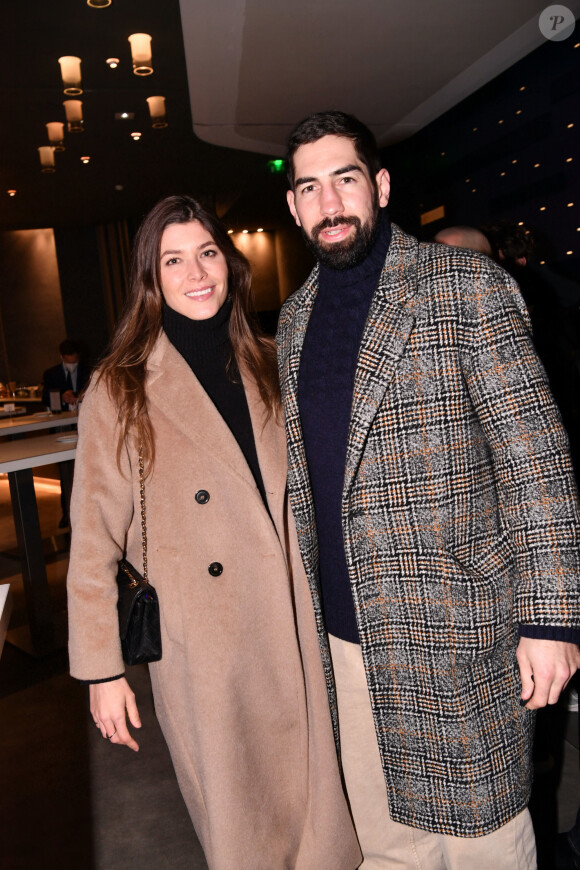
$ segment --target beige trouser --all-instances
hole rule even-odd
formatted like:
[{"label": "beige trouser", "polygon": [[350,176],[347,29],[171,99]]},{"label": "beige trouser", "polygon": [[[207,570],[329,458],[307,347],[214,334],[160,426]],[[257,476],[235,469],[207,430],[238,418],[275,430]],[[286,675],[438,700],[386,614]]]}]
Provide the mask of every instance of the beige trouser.
[{"label": "beige trouser", "polygon": [[389,814],[385,783],[378,748],[360,646],[330,636],[330,645],[337,689],[338,709],[343,769],[349,801],[364,860],[360,866],[365,870],[472,870],[535,870],[537,865],[534,834],[530,817],[527,810],[491,834],[476,838],[465,838],[428,832],[392,821]]}]

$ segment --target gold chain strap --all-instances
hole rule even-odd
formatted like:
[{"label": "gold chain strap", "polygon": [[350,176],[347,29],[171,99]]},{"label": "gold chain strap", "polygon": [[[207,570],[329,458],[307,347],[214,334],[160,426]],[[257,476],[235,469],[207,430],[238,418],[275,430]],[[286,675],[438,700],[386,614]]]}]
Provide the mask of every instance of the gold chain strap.
[{"label": "gold chain strap", "polygon": [[141,523],[142,539],[143,561],[143,578],[146,583],[148,582],[147,540],[146,519],[145,490],[144,472],[143,449],[142,445],[139,446],[139,469],[140,491]]}]

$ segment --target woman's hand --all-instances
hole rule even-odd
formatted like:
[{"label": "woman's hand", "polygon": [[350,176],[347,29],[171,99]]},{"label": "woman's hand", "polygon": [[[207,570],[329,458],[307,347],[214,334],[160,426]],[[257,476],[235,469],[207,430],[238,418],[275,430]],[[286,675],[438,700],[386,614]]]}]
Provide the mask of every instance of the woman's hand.
[{"label": "woman's hand", "polygon": [[123,744],[135,751],[139,751],[139,746],[130,733],[127,726],[126,715],[128,715],[130,723],[137,728],[142,727],[134,695],[125,677],[112,681],[90,685],[90,711],[95,723],[100,730],[103,737],[114,743]]}]

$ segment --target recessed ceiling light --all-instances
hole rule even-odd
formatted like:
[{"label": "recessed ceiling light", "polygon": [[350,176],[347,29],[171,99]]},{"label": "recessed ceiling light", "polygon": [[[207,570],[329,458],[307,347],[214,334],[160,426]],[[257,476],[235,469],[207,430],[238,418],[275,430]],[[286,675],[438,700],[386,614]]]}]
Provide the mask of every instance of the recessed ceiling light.
[{"label": "recessed ceiling light", "polygon": [[130,134],[132,139],[136,141],[137,141],[141,138],[142,134],[141,132],[135,131]]},{"label": "recessed ceiling light", "polygon": [[521,86],[519,90],[520,90],[520,92],[524,91],[526,88],[526,86]]},{"label": "recessed ceiling light", "polygon": [[129,112],[123,111],[125,112],[117,112],[114,116],[116,120],[119,120],[134,119],[135,115],[133,112]]},{"label": "recessed ceiling light", "polygon": [[569,163],[573,161],[573,158],[572,157],[568,157],[567,159],[566,157],[566,162]]},{"label": "recessed ceiling light", "polygon": [[14,189],[9,189],[8,191],[7,189],[7,193],[10,197],[14,197],[16,195],[17,191]]},{"label": "recessed ceiling light", "polygon": [[546,211],[546,206],[542,206],[541,208],[540,206],[540,211]]},{"label": "recessed ceiling light", "polygon": [[261,233],[262,232],[264,231],[263,228],[259,227],[258,229],[257,227],[257,232]]},{"label": "recessed ceiling light", "polygon": [[567,255],[572,255],[573,253],[573,251],[571,250],[569,250],[567,251],[566,252]]},{"label": "recessed ceiling light", "polygon": [[567,126],[568,129],[570,129],[574,127],[574,123],[569,123]]},{"label": "recessed ceiling light", "polygon": [[232,229],[228,229],[228,234],[233,234],[234,232],[234,230]]},{"label": "recessed ceiling light", "polygon": [[90,156],[86,155],[85,156],[81,156],[81,158],[80,159],[83,164],[88,164],[90,161]]},{"label": "recessed ceiling light", "polygon": [[540,167],[540,163],[535,163],[534,166],[534,168],[538,168]]},{"label": "recessed ceiling light", "polygon": [[573,207],[574,205],[574,203],[572,202],[568,202],[567,205],[567,207]]},{"label": "recessed ceiling light", "polygon": [[242,232],[244,234],[248,234],[249,232],[249,230],[247,229],[243,229]]},{"label": "recessed ceiling light", "polygon": [[517,162],[517,159],[513,159],[512,162],[512,164],[517,164],[518,160]]}]

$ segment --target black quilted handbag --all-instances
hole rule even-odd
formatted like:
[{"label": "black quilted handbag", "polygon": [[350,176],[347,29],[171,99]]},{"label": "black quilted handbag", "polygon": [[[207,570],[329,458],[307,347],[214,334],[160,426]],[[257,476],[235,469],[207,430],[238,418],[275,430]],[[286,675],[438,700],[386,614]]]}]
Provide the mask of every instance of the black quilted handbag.
[{"label": "black quilted handbag", "polygon": [[143,562],[143,576],[124,558],[119,561],[117,574],[119,627],[123,658],[126,664],[131,665],[159,661],[162,655],[159,604],[156,590],[148,583],[147,547],[145,495],[143,458],[141,448],[139,454],[139,466]]}]

